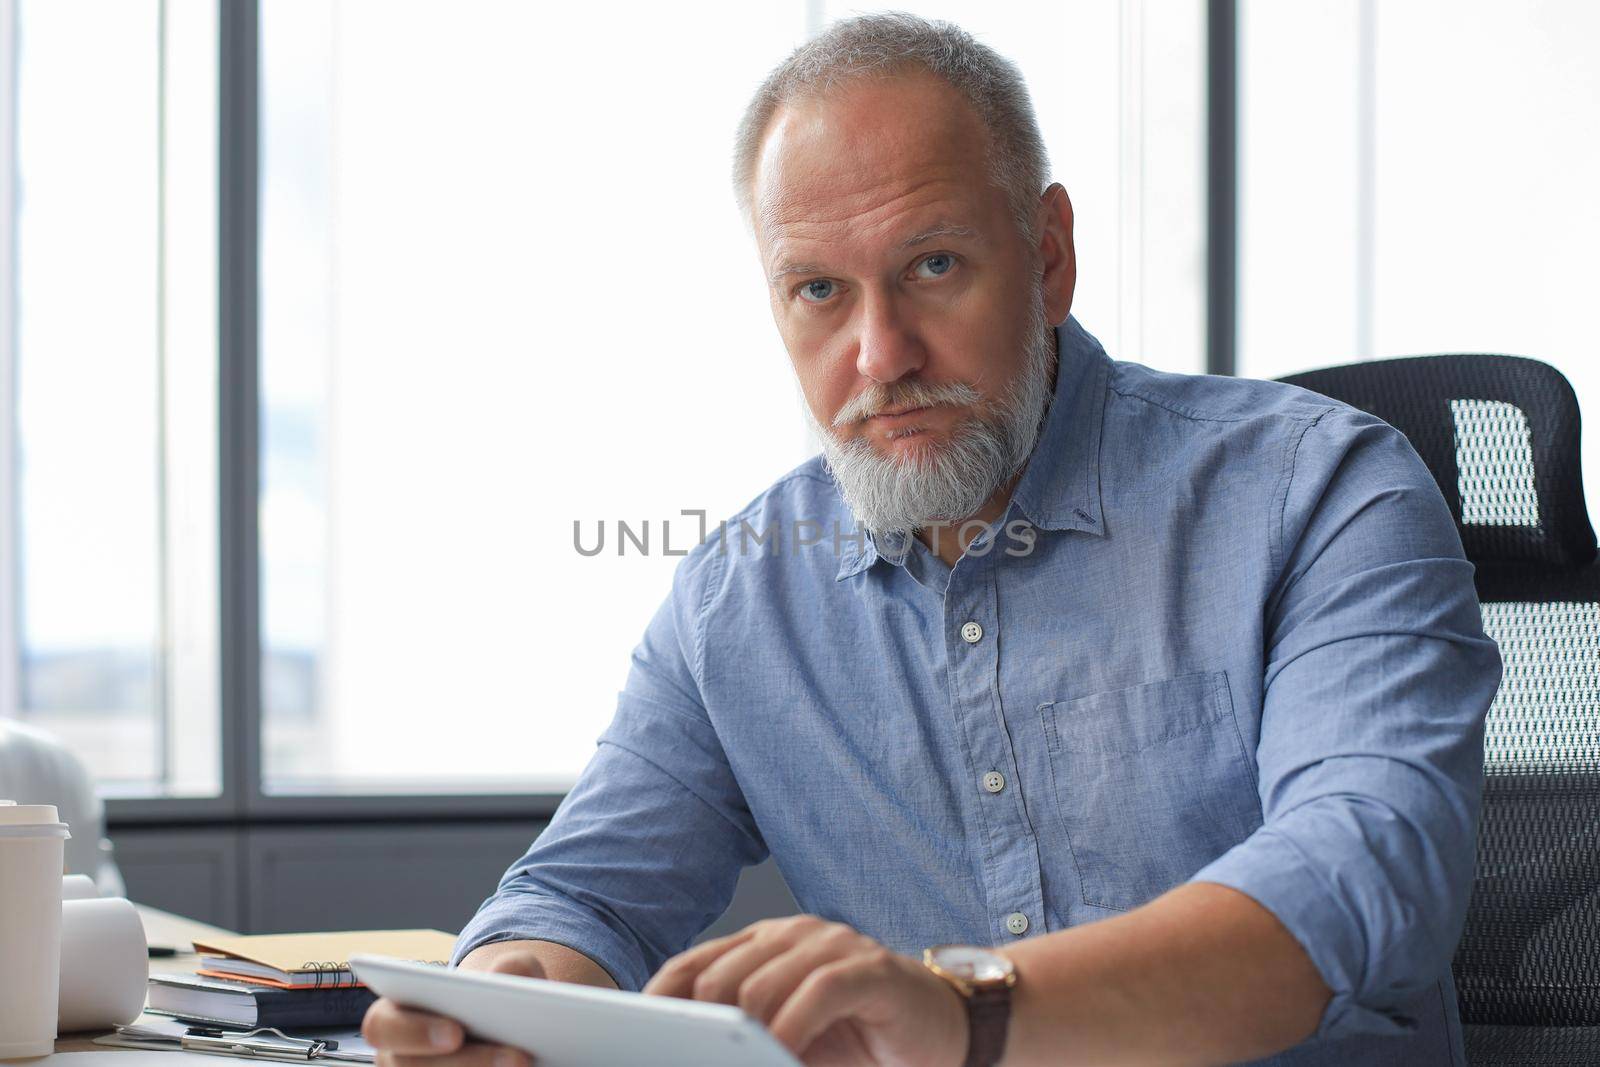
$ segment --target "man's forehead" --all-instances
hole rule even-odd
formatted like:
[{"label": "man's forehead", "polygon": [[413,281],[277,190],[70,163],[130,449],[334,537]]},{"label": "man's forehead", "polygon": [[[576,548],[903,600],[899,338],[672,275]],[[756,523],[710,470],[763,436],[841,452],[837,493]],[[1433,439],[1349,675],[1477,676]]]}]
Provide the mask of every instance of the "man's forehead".
[{"label": "man's forehead", "polygon": [[964,98],[940,79],[924,74],[843,87],[824,97],[801,98],[779,108],[764,138],[752,189],[757,233],[773,241],[839,226],[870,227],[920,213],[925,224],[938,220],[932,216],[970,213],[988,191],[984,130]]},{"label": "man's forehead", "polygon": [[818,241],[829,243],[855,238],[881,243],[909,242],[918,234],[931,231],[982,230],[987,228],[990,213],[986,187],[974,190],[964,181],[942,177],[903,181],[888,175],[859,189],[820,189],[808,197],[770,202],[769,209],[759,213],[757,226],[768,247]]}]

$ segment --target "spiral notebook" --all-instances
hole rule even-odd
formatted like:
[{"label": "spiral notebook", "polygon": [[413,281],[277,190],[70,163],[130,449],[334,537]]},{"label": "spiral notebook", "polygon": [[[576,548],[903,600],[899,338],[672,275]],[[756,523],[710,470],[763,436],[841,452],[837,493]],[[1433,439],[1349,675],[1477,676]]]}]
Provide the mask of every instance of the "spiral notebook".
[{"label": "spiral notebook", "polygon": [[455,936],[438,930],[379,930],[320,933],[215,937],[194,941],[195,951],[203,957],[197,974],[245,981],[287,989],[318,989],[360,985],[348,968],[348,957],[359,954],[383,955],[420,962],[446,965],[454,949]]}]

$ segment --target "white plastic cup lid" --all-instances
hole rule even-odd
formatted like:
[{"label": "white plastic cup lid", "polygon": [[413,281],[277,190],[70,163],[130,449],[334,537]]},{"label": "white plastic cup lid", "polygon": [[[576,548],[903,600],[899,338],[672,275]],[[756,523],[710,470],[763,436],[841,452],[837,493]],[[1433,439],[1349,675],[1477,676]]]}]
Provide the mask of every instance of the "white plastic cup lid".
[{"label": "white plastic cup lid", "polygon": [[18,804],[14,801],[0,799],[0,834],[11,836],[37,834],[43,836],[69,836],[66,824],[60,821],[58,809],[55,805],[35,804]]}]

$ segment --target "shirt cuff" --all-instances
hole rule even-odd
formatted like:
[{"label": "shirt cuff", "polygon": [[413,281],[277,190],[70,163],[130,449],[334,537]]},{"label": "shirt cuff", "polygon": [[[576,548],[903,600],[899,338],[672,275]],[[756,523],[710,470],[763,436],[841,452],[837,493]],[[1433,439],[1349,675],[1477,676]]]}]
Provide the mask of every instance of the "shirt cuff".
[{"label": "shirt cuff", "polygon": [[1272,913],[1299,942],[1333,994],[1313,1036],[1317,1040],[1360,1034],[1401,1035],[1416,1031],[1417,1019],[1397,1009],[1378,1008],[1359,1002],[1358,993],[1366,947],[1360,934],[1363,924],[1340,893],[1291,838],[1264,827],[1192,876],[1188,881],[1220,884],[1242,892]]},{"label": "shirt cuff", "polygon": [[522,892],[502,893],[486,902],[459,935],[449,964],[455,968],[467,954],[482,945],[511,940],[542,940],[562,945],[584,955],[605,970],[619,989],[638,992],[649,978],[648,969],[628,939],[585,910],[559,899]]}]

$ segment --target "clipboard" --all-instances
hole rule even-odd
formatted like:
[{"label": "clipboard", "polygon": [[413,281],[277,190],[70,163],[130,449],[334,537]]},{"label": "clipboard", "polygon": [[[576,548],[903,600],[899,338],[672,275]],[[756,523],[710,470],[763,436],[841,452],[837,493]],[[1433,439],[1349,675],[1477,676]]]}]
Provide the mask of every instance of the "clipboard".
[{"label": "clipboard", "polygon": [[312,1060],[371,1064],[376,1057],[356,1030],[323,1032],[307,1037],[294,1037],[277,1028],[240,1029],[235,1027],[198,1025],[167,1017],[155,1017],[147,1014],[136,1022],[118,1027],[114,1033],[93,1039],[96,1044],[156,1051],[182,1051],[242,1058],[297,1062]]},{"label": "clipboard", "polygon": [[[180,1038],[179,1047],[182,1051],[193,1051],[246,1058],[304,1062],[319,1059],[338,1059],[330,1054],[337,1050],[339,1042],[334,1039],[294,1038],[273,1027],[263,1027],[246,1032],[210,1031],[191,1031]],[[275,1035],[269,1038],[262,1034]]]}]

